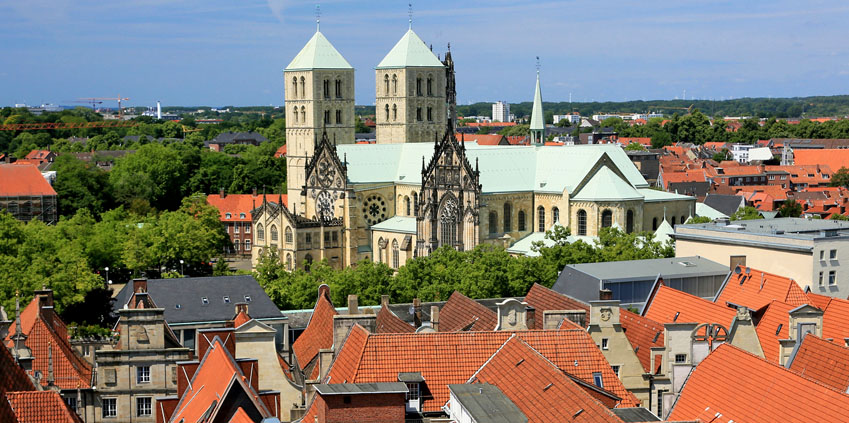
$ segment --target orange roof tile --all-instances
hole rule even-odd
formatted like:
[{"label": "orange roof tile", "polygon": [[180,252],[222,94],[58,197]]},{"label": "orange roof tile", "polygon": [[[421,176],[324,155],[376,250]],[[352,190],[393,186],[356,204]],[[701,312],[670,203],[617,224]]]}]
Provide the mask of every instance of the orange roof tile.
[{"label": "orange roof tile", "polygon": [[384,304],[379,310],[376,317],[376,333],[410,333],[415,332],[415,328],[398,317]]},{"label": "orange roof tile", "polygon": [[475,142],[479,145],[486,145],[490,146],[501,145],[502,143],[507,144],[506,139],[504,135],[494,134],[466,134],[456,133],[455,135],[456,139],[465,142]]},{"label": "orange roof tile", "polygon": [[[395,382],[400,372],[421,372],[430,395],[423,396],[423,411],[439,411],[448,399],[448,384],[465,383],[498,349],[514,333],[503,331],[491,332],[447,332],[424,334],[375,334],[359,333],[353,342],[346,342],[337,356],[328,376],[328,380],[334,383],[356,383]],[[640,403],[631,393],[627,391],[587,332],[578,329],[554,331],[522,331],[515,334],[564,371],[588,383],[593,384],[593,373],[601,373],[604,388],[620,398],[620,406],[635,406]]]},{"label": "orange roof tile", "polygon": [[451,332],[464,330],[485,331],[490,331],[495,329],[497,322],[497,316],[495,312],[458,292],[454,291],[440,311],[439,331],[444,332]]},{"label": "orange roof tile", "polygon": [[770,302],[757,325],[756,331],[765,359],[775,363],[780,363],[780,347],[779,340],[789,338],[789,312],[797,307],[776,300]]},{"label": "orange roof tile", "polygon": [[849,348],[825,340],[812,334],[808,334],[804,338],[791,363],[789,369],[807,378],[821,383],[839,391],[846,392],[849,387]]},{"label": "orange roof tile", "polygon": [[[524,299],[527,304],[535,309],[535,329],[543,329],[544,322],[543,317],[544,311],[551,310],[586,310],[585,322],[589,323],[589,305],[581,301],[557,292],[539,284],[535,283],[528,292]],[[577,325],[573,324],[568,328],[577,328]]]},{"label": "orange roof tile", "polygon": [[747,307],[752,310],[759,310],[767,305],[774,299],[792,305],[797,306],[810,303],[808,297],[797,283],[792,279],[750,268],[742,268],[740,273],[733,272],[728,280],[720,290],[715,302],[723,305],[730,304]]},{"label": "orange roof tile", "polygon": [[285,157],[287,153],[287,146],[285,143],[283,146],[279,147],[276,151],[274,155],[274,157],[278,158]]},{"label": "orange roof tile", "polygon": [[[249,194],[227,194],[223,197],[219,194],[211,194],[207,196],[207,202],[217,208],[220,213],[219,219],[222,221],[243,222],[252,222],[251,212],[256,206],[256,204],[262,202],[262,197]],[[283,203],[286,204],[287,200],[287,195],[283,195]],[[230,218],[227,217],[227,213],[230,213]],[[244,217],[240,216],[244,213]]]},{"label": "orange roof tile", "polygon": [[50,390],[46,391],[24,392],[7,392],[6,397],[14,413],[15,420],[3,420],[11,423],[79,423],[83,421],[72,411],[68,407],[58,392]]},{"label": "orange roof tile", "polygon": [[623,329],[624,334],[629,341],[646,373],[656,373],[651,367],[651,347],[664,347],[664,328],[662,324],[624,309],[620,309],[620,323]]},{"label": "orange roof tile", "polygon": [[46,180],[36,166],[30,165],[0,164],[0,181],[4,181],[0,186],[0,197],[19,196],[55,196],[56,192]]},{"label": "orange roof tile", "polygon": [[247,414],[242,407],[239,407],[229,421],[229,423],[255,423]]},{"label": "orange roof tile", "polygon": [[661,324],[672,323],[719,323],[728,328],[737,312],[729,308],[661,284],[653,295],[649,299],[643,311],[642,315]]},{"label": "orange roof tile", "polygon": [[636,143],[641,145],[645,147],[651,147],[651,137],[620,137],[619,140],[620,143],[626,146],[632,143]]},{"label": "orange roof tile", "polygon": [[250,316],[246,313],[243,311],[241,311],[235,316],[234,321],[234,327],[236,327],[237,328],[251,320],[252,320]]},{"label": "orange roof tile", "polygon": [[845,410],[849,408],[849,396],[802,377],[791,371],[724,343],[705,358],[689,376],[668,420],[692,420],[704,415],[706,408],[710,408],[710,416],[720,413],[723,421],[732,420],[736,422],[806,422],[823,421],[834,422],[847,420]]},{"label": "orange roof tile", "polygon": [[35,391],[35,386],[23,370],[15,362],[13,357],[7,348],[0,346],[0,421],[5,422],[13,421],[14,417],[8,402],[4,400],[6,392],[17,391]]},{"label": "orange roof tile", "polygon": [[[528,419],[528,423],[545,422],[622,422],[609,409],[592,397],[551,362],[519,338],[513,335],[475,375],[473,383],[487,383],[497,386],[522,412]],[[573,418],[579,410],[584,410],[577,418]]]},{"label": "orange roof tile", "polygon": [[333,341],[333,316],[338,314],[332,304],[329,294],[329,289],[326,285],[322,285],[319,289],[319,293],[318,298],[309,322],[306,328],[292,345],[293,351],[302,370],[306,368],[318,354],[319,350],[332,347]]},{"label": "orange roof tile", "polygon": [[809,165],[813,166],[820,165],[825,165],[835,172],[842,167],[849,167],[849,150],[845,149],[797,149],[793,151],[794,161],[795,165]]},{"label": "orange roof tile", "polygon": [[843,342],[844,339],[849,338],[849,301],[841,298],[832,298],[823,309],[823,338],[836,340],[834,342]]}]

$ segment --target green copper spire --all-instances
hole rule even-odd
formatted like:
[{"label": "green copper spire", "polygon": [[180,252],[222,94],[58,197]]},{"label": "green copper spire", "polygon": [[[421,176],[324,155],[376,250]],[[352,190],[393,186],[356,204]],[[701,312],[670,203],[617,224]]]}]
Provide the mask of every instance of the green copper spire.
[{"label": "green copper spire", "polygon": [[542,105],[541,92],[539,74],[539,65],[537,65],[537,74],[535,91],[530,124],[531,140],[532,144],[542,144],[545,140],[545,132],[544,117]]},{"label": "green copper spire", "polygon": [[326,69],[352,69],[352,67],[340,53],[335,48],[323,34],[319,31],[317,26],[317,31],[285,69],[286,71],[301,70]]},{"label": "green copper spire", "polygon": [[443,67],[443,64],[414,31],[410,28],[383,59],[377,66],[377,69],[413,67]]}]

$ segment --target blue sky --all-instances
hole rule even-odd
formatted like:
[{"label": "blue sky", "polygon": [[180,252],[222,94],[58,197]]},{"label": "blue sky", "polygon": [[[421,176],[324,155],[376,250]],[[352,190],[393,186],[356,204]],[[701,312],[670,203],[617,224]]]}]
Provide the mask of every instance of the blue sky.
[{"label": "blue sky", "polygon": [[[549,101],[585,101],[681,98],[685,89],[687,98],[772,97],[846,94],[849,81],[849,4],[845,0],[645,1],[504,1],[468,2],[434,0],[414,3],[413,29],[440,54],[450,41],[457,73],[459,103],[504,99],[511,102],[532,100],[536,56],[541,56],[543,99]],[[0,0],[0,105],[52,103],[65,104],[79,97],[130,97],[129,105],[151,105],[160,100],[166,105],[281,105],[283,97],[282,70],[315,31],[315,2],[280,0]],[[321,30],[356,69],[357,104],[374,104],[374,67],[404,33],[408,24],[407,1],[330,0],[321,2]]]}]

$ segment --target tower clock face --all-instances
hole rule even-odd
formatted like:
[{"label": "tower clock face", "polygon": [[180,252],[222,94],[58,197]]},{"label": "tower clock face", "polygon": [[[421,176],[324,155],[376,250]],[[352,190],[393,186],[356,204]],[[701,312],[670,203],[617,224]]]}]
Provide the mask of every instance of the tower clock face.
[{"label": "tower clock face", "polygon": [[316,208],[318,216],[323,220],[328,220],[333,219],[334,215],[333,211],[334,201],[330,193],[326,191],[321,191],[316,198]]},{"label": "tower clock face", "polygon": [[386,219],[386,213],[387,209],[384,199],[378,195],[368,196],[363,204],[363,210],[362,208],[363,215],[366,221],[370,226],[379,223]]}]

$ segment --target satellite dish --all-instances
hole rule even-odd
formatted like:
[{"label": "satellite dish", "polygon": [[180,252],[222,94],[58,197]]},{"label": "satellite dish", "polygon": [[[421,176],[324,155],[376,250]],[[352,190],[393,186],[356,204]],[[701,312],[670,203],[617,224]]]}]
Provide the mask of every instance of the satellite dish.
[{"label": "satellite dish", "polygon": [[746,274],[750,274],[751,270],[751,269],[747,267],[745,272]]},{"label": "satellite dish", "polygon": [[735,274],[739,274],[741,273],[741,269],[739,265],[735,267],[734,272]]}]

